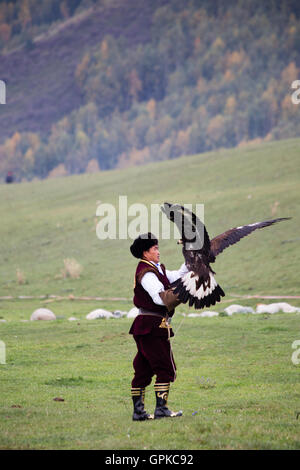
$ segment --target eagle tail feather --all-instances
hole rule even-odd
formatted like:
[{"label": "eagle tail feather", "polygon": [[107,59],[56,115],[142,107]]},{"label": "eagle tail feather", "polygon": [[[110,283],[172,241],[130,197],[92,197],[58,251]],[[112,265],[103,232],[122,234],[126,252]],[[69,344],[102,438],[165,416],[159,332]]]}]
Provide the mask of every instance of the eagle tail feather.
[{"label": "eagle tail feather", "polygon": [[195,276],[193,272],[189,272],[184,276],[176,281],[172,283],[172,287],[175,287],[174,294],[177,294],[181,302],[185,303],[189,302],[189,306],[195,305],[194,306],[195,309],[201,309],[205,307],[209,307],[216,304],[216,302],[220,302],[222,296],[225,296],[223,289],[218,285],[214,278],[212,273],[209,274],[209,282],[202,280],[199,285],[196,289],[196,281],[200,282],[198,276]]}]

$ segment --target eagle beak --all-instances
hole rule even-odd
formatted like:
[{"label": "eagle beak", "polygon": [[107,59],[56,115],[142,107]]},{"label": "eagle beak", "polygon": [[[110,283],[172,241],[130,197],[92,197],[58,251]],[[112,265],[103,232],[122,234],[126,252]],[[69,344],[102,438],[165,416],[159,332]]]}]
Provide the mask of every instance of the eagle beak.
[{"label": "eagle beak", "polygon": [[177,244],[183,244],[182,238],[181,240],[180,238],[177,242]]}]

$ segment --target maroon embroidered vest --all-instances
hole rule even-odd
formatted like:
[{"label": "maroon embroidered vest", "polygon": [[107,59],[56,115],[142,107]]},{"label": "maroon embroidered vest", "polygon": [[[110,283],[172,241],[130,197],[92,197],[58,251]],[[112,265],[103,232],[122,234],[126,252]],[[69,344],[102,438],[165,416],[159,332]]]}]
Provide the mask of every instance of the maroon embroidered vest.
[{"label": "maroon embroidered vest", "polygon": [[143,308],[143,309],[161,314],[163,317],[168,311],[165,306],[156,304],[152,299],[148,292],[142,287],[141,282],[143,275],[147,272],[153,272],[157,276],[159,280],[163,285],[165,290],[170,287],[170,283],[166,275],[165,266],[161,263],[161,267],[164,274],[161,274],[157,268],[149,262],[141,260],[138,265],[136,270],[135,277],[135,282],[133,304],[138,308]]}]

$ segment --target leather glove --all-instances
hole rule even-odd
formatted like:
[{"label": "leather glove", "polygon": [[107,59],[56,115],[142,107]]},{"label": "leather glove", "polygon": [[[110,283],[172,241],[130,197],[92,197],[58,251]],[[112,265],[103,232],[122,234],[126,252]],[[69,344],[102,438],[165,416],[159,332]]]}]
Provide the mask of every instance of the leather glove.
[{"label": "leather glove", "polygon": [[159,293],[160,296],[162,300],[167,308],[169,312],[175,309],[181,302],[178,297],[177,294],[174,294],[174,288],[169,288],[171,289],[168,289]]}]

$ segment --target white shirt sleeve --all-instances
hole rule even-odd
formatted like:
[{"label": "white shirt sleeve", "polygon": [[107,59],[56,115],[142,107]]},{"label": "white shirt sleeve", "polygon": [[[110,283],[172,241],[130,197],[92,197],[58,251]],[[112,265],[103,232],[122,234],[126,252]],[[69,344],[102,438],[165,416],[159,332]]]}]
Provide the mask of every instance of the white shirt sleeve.
[{"label": "white shirt sleeve", "polygon": [[146,272],[142,278],[141,283],[142,287],[148,292],[154,302],[155,303],[159,305],[164,305],[163,301],[159,295],[160,292],[164,291],[164,287],[162,283],[161,283],[156,275],[152,272]]},{"label": "white shirt sleeve", "polygon": [[[142,278],[141,283],[142,287],[148,292],[154,302],[159,305],[164,305],[159,293],[165,290],[163,284],[159,280],[157,276],[152,272],[146,272]],[[166,270],[166,274],[170,282],[171,283],[175,281],[181,277],[188,272],[188,270],[184,262],[181,267],[177,270],[172,271]]]},{"label": "white shirt sleeve", "polygon": [[174,270],[172,271],[166,270],[166,274],[170,282],[171,283],[175,281],[181,277],[188,272],[188,270],[184,262],[179,269],[180,270]]}]

